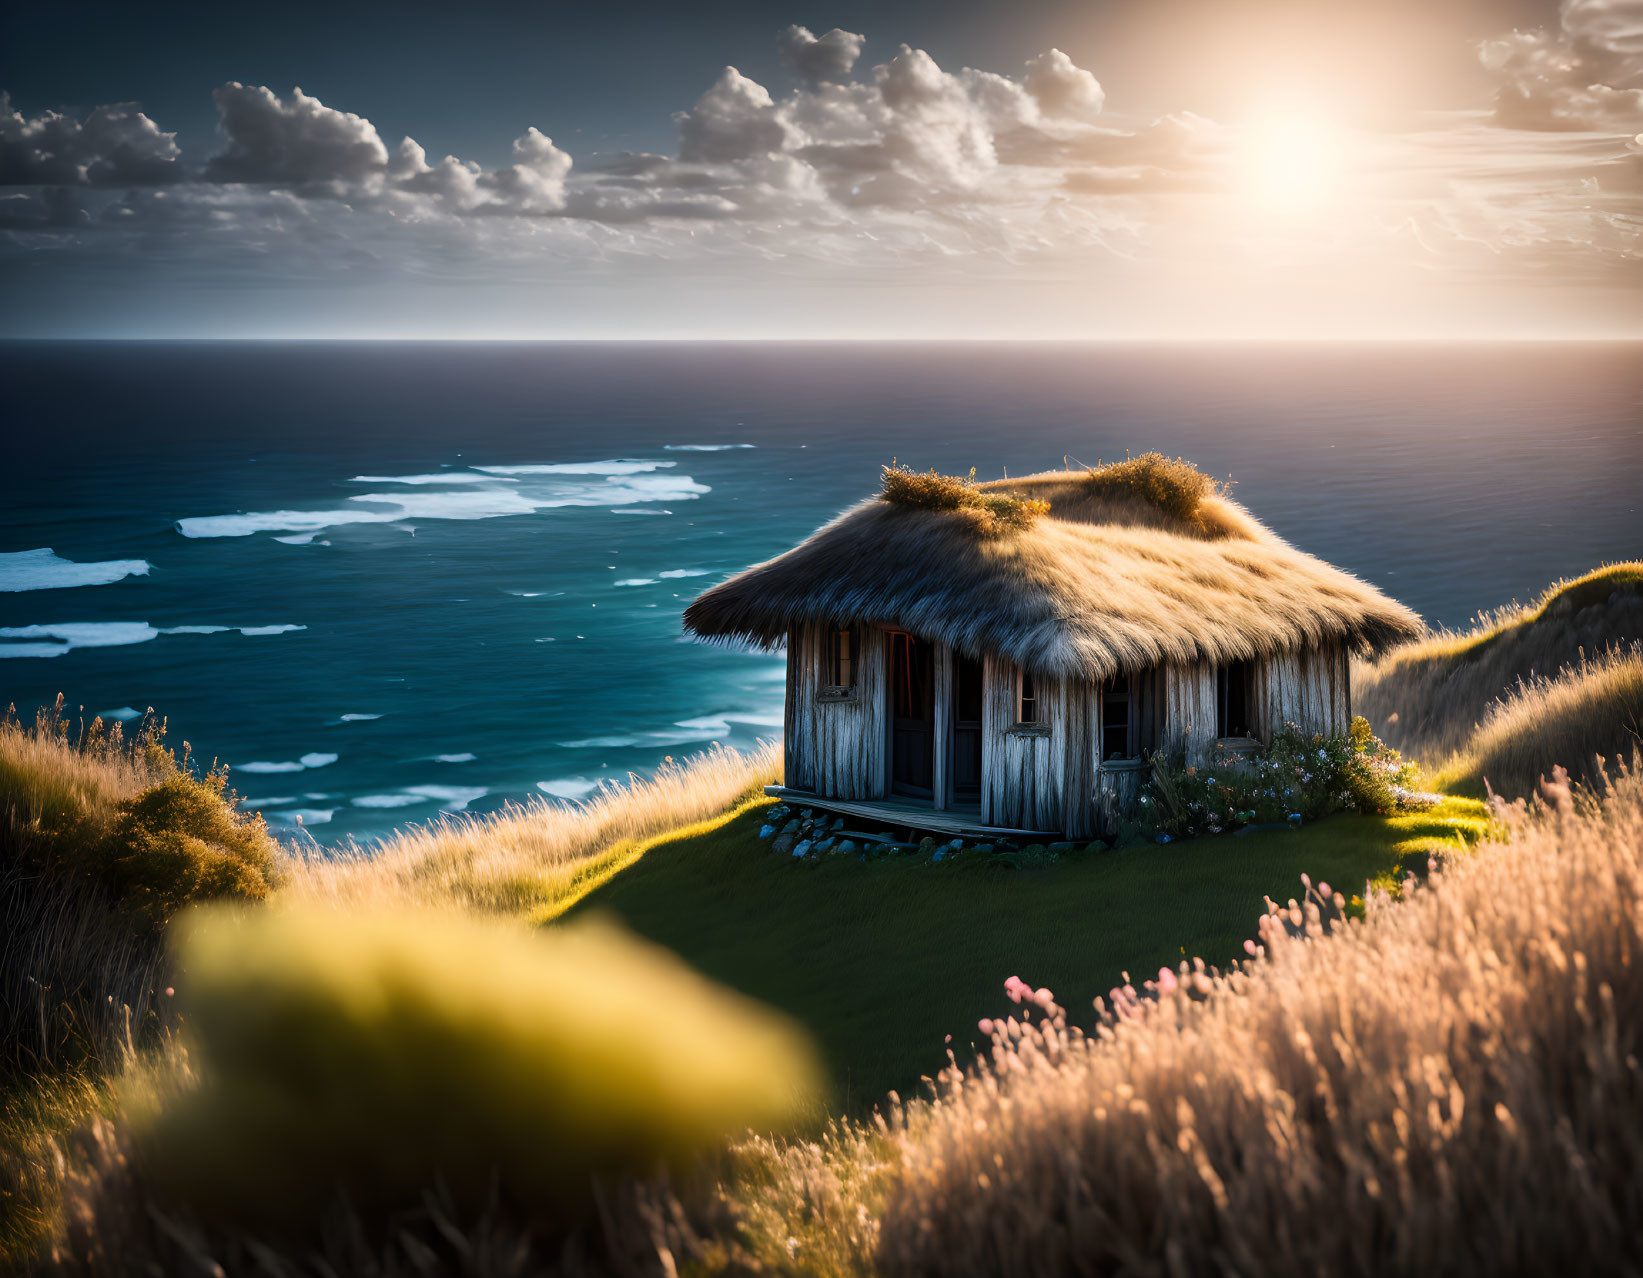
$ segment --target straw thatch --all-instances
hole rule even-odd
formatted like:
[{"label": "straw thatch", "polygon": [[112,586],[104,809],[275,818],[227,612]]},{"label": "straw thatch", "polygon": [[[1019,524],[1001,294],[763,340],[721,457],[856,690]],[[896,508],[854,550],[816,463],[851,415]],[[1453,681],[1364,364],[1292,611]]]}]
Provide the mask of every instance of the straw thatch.
[{"label": "straw thatch", "polygon": [[980,489],[1049,503],[1049,514],[1008,536],[982,537],[964,511],[916,510],[875,498],[848,510],[795,548],[706,591],[685,610],[685,627],[698,635],[774,647],[799,625],[884,624],[936,640],[974,657],[992,652],[1041,674],[1096,679],[1165,662],[1244,660],[1336,641],[1369,651],[1422,633],[1419,617],[1362,581],[1288,545],[1224,495],[1205,496],[1189,522],[1142,500],[1098,494],[1082,472],[1054,472],[980,485]]}]

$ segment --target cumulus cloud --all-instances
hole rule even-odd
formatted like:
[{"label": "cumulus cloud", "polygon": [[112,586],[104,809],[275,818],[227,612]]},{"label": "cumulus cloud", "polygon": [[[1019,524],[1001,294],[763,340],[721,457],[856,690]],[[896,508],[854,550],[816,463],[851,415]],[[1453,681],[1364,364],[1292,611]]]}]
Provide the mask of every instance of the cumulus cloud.
[{"label": "cumulus cloud", "polygon": [[1023,86],[1047,116],[1086,119],[1099,115],[1104,106],[1105,94],[1099,82],[1091,72],[1077,67],[1067,55],[1058,49],[1053,48],[1027,62]]},{"label": "cumulus cloud", "polygon": [[1479,53],[1485,67],[1502,77],[1496,103],[1495,121],[1504,127],[1545,131],[1635,131],[1643,128],[1643,0],[1563,0],[1557,28],[1515,32],[1483,43]]},{"label": "cumulus cloud", "polygon": [[805,26],[794,24],[784,32],[778,43],[778,54],[783,64],[793,75],[806,84],[813,85],[843,81],[849,76],[860,56],[866,43],[864,36],[834,28],[818,38]]},{"label": "cumulus cloud", "polygon": [[564,182],[572,167],[572,157],[533,126],[513,142],[514,163],[478,179],[479,183],[498,197],[499,211],[530,214],[557,210],[564,205]]},{"label": "cumulus cloud", "polygon": [[387,170],[388,150],[370,121],[358,115],[333,109],[296,87],[286,101],[266,87],[229,82],[213,92],[227,146],[207,163],[206,176],[217,181],[301,185],[339,181],[358,181]]},{"label": "cumulus cloud", "polygon": [[716,82],[700,97],[691,109],[677,114],[680,142],[679,159],[686,161],[729,162],[751,159],[783,150],[789,140],[787,131],[768,89],[727,65]]},{"label": "cumulus cloud", "polygon": [[8,94],[0,93],[0,185],[35,185],[113,187],[162,184],[177,181],[183,175],[175,133],[164,132],[133,103],[98,106],[83,121],[49,109],[29,118],[14,108]]}]

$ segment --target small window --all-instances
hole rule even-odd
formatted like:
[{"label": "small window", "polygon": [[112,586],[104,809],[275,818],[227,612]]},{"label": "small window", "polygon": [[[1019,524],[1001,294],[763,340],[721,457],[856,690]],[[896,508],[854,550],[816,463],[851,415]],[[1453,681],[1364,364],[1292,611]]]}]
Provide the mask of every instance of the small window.
[{"label": "small window", "polygon": [[1130,682],[1126,675],[1119,674],[1102,686],[1101,703],[1101,760],[1132,759],[1138,755],[1134,730],[1135,722]]},{"label": "small window", "polygon": [[1039,701],[1035,678],[1030,672],[1023,672],[1021,676],[1018,722],[1024,724],[1036,724],[1041,722]]},{"label": "small window", "polygon": [[826,668],[830,686],[837,688],[855,687],[857,648],[854,629],[842,628],[828,631]]},{"label": "small window", "polygon": [[1246,661],[1236,661],[1217,668],[1217,703],[1216,736],[1222,738],[1254,737],[1255,733],[1251,711],[1251,664]]}]

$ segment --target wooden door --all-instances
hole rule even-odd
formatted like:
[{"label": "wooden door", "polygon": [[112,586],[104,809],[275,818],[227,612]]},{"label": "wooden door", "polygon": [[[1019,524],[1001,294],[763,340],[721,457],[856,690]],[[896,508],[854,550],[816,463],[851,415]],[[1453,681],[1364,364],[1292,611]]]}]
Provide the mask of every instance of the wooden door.
[{"label": "wooden door", "polygon": [[933,795],[934,771],[934,709],[933,646],[906,633],[895,632],[890,635],[891,768],[892,792],[929,798]]}]

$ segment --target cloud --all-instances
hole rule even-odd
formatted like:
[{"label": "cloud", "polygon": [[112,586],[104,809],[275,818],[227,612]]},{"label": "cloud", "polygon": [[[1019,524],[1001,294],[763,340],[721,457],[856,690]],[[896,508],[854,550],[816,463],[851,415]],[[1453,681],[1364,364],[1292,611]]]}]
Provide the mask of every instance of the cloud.
[{"label": "cloud", "polygon": [[803,83],[811,85],[843,81],[848,77],[861,54],[866,42],[864,36],[833,28],[818,38],[805,26],[794,24],[784,32],[778,43],[778,54],[784,66]]},{"label": "cloud", "polygon": [[8,94],[0,93],[0,185],[31,185],[117,187],[170,183],[183,176],[175,134],[164,132],[132,102],[97,107],[82,121],[52,110],[28,118],[13,107]]},{"label": "cloud", "polygon": [[229,82],[212,93],[227,142],[225,148],[206,163],[206,177],[221,182],[274,183],[298,186],[330,182],[357,182],[387,170],[388,150],[369,119],[334,109],[296,88],[285,101],[266,87]]},{"label": "cloud", "polygon": [[1483,43],[1479,51],[1483,65],[1503,80],[1496,99],[1495,122],[1503,127],[1541,131],[1636,131],[1643,128],[1643,0],[1563,0],[1557,28],[1514,32]]},{"label": "cloud", "polygon": [[1617,138],[1556,132],[1629,118],[1643,31],[1629,23],[1643,0],[1568,0],[1556,31],[1511,35],[1488,55],[1504,79],[1496,125],[1522,109],[1536,131],[1488,127],[1486,110],[1434,118],[1428,131],[1337,139],[1353,153],[1337,165],[1352,181],[1317,214],[1298,220],[1239,186],[1251,146],[1241,127],[1178,110],[1159,117],[1111,113],[1098,77],[1053,47],[1007,74],[970,67],[944,69],[928,51],[904,45],[883,65],[858,69],[862,37],[789,28],[778,49],[798,81],[777,93],[729,66],[678,115],[675,154],[625,153],[580,164],[536,126],[516,136],[508,163],[492,168],[448,154],[437,160],[412,137],[389,144],[368,117],[333,108],[298,89],[283,98],[264,86],[229,83],[215,93],[223,140],[201,166],[187,169],[172,137],[130,105],[99,108],[81,122],[48,112],[26,120],[5,101],[0,132],[10,191],[0,191],[0,254],[41,280],[56,269],[84,280],[315,281],[327,289],[370,280],[409,290],[423,282],[563,285],[596,294],[621,279],[686,288],[705,279],[773,281],[1050,282],[1060,286],[1152,261],[1173,280],[1227,280],[1235,270],[1261,282],[1263,265],[1303,262],[1380,282],[1378,265],[1535,279],[1635,279],[1643,256],[1643,149]]},{"label": "cloud", "polygon": [[531,214],[557,210],[564,205],[564,182],[572,167],[572,157],[533,126],[513,142],[514,164],[477,178],[480,185],[497,196],[493,211]]},{"label": "cloud", "polygon": [[727,162],[746,160],[784,150],[788,140],[787,130],[767,89],[730,66],[726,66],[717,81],[701,96],[690,110],[676,114],[680,139],[679,158],[684,161]]},{"label": "cloud", "polygon": [[1093,74],[1076,66],[1067,55],[1058,49],[1053,49],[1028,61],[1023,85],[1046,116],[1085,119],[1101,114],[1106,94]]}]

